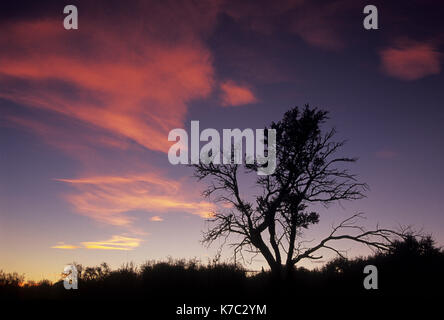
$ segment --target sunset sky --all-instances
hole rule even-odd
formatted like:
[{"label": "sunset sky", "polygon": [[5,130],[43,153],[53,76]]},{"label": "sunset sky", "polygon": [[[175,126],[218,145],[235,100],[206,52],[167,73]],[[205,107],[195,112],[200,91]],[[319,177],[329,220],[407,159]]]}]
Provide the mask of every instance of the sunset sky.
[{"label": "sunset sky", "polygon": [[[444,156],[444,76],[442,71],[444,43],[443,3],[430,0],[402,2],[372,1],[379,11],[379,30],[363,29],[363,7],[370,2],[351,0],[324,1],[292,0],[276,1],[183,1],[1,1],[0,9],[0,269],[25,273],[28,279],[58,279],[66,264],[73,261],[89,266],[105,261],[116,267],[128,261],[139,263],[152,259],[197,257],[204,261],[214,256],[217,246],[208,249],[199,243],[207,215],[215,205],[199,195],[206,185],[192,178],[192,169],[185,166],[173,166],[168,161],[168,132],[175,128],[189,129],[191,120],[199,120],[201,128],[261,128],[282,118],[284,112],[294,106],[308,104],[330,111],[328,127],[336,126],[339,139],[349,140],[342,153],[360,158],[351,168],[370,188],[366,199],[322,209],[321,223],[307,233],[307,239],[317,239],[329,232],[331,225],[357,212],[365,212],[365,226],[387,226],[412,225],[434,235],[438,243],[444,246],[444,174],[441,168]],[[63,26],[65,4],[75,4],[79,11],[79,30],[65,30]],[[345,242],[351,256],[368,253],[361,247]],[[258,269],[266,262],[258,256],[249,268]],[[246,197],[255,194],[244,179]],[[231,256],[228,247],[223,258]]]}]

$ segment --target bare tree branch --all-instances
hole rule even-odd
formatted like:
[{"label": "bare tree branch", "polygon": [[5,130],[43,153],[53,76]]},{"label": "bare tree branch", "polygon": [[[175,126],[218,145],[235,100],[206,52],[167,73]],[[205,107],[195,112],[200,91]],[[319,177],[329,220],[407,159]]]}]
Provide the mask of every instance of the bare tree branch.
[{"label": "bare tree branch", "polygon": [[[316,204],[327,205],[344,200],[355,200],[363,198],[368,187],[365,183],[359,182],[358,177],[345,167],[355,162],[356,158],[336,156],[346,141],[334,142],[335,129],[332,129],[323,134],[321,127],[327,119],[327,112],[307,107],[301,110],[296,107],[287,112],[282,120],[276,123],[272,123],[270,128],[276,130],[277,147],[276,152],[276,169],[273,174],[257,177],[255,186],[262,189],[261,195],[257,195],[254,204],[241,197],[239,182],[239,170],[242,166],[246,174],[255,173],[264,165],[256,163],[241,166],[230,161],[226,164],[201,163],[194,165],[194,175],[198,180],[209,179],[209,185],[201,194],[222,205],[209,221],[210,227],[203,237],[203,242],[208,245],[220,238],[224,238],[224,244],[230,236],[234,236],[239,240],[231,243],[235,256],[245,261],[243,253],[262,254],[273,271],[279,272],[283,265],[289,270],[302,259],[319,259],[323,257],[314,254],[321,249],[330,250],[341,256],[345,253],[335,248],[332,243],[338,240],[352,240],[377,250],[386,250],[394,237],[398,237],[402,235],[391,230],[379,228],[369,231],[356,224],[362,214],[355,215],[345,220],[333,229],[332,233],[316,245],[308,248],[304,247],[306,242],[302,238],[304,230],[319,222],[319,213],[309,208]],[[267,147],[267,137],[263,143]]]}]

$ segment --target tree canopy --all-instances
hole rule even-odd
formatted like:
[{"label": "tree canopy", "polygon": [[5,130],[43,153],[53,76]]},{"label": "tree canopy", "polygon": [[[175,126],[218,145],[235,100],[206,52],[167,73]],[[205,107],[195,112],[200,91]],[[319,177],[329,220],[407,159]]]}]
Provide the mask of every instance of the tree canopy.
[{"label": "tree canopy", "polygon": [[[338,152],[346,141],[334,141],[335,128],[323,132],[323,125],[328,119],[328,112],[306,106],[302,109],[295,107],[286,112],[282,120],[271,124],[267,129],[276,129],[276,169],[272,174],[258,176],[254,184],[261,189],[261,194],[255,196],[255,201],[249,201],[242,196],[239,183],[240,174],[254,173],[268,163],[258,163],[241,165],[233,163],[224,164],[202,163],[194,165],[195,175],[199,180],[208,178],[209,184],[202,194],[222,204],[210,220],[210,226],[202,241],[209,244],[219,238],[236,240],[230,243],[234,246],[234,254],[243,256],[244,252],[263,255],[272,271],[280,272],[284,268],[290,271],[301,259],[321,259],[314,253],[322,248],[332,250],[341,256],[341,252],[329,244],[335,240],[346,239],[357,241],[377,250],[386,250],[395,232],[387,229],[378,228],[368,231],[355,224],[362,214],[354,215],[336,226],[328,236],[315,245],[307,247],[303,237],[303,230],[319,222],[320,213],[313,209],[314,204],[328,205],[341,200],[356,200],[364,197],[367,185],[359,181],[356,175],[350,172],[347,166],[355,162],[356,158],[339,156]],[[268,144],[266,134],[264,144]]]}]

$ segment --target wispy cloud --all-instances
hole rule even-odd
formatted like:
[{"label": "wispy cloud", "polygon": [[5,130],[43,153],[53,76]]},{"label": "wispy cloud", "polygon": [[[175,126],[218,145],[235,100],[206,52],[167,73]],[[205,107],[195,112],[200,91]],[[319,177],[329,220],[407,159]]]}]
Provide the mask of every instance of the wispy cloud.
[{"label": "wispy cloud", "polygon": [[58,242],[57,245],[51,246],[51,248],[60,249],[72,250],[75,249],[80,248],[80,246],[74,245],[66,244],[63,242]]},{"label": "wispy cloud", "polygon": [[416,80],[428,76],[428,75],[439,74],[441,70],[440,59],[441,54],[438,51],[432,44],[426,43],[421,43],[409,41],[400,41],[396,45],[384,49],[380,51],[380,54],[383,72],[388,75],[403,80]]},{"label": "wispy cloud", "polygon": [[165,221],[164,220],[164,219],[158,216],[154,216],[150,218],[150,221],[157,222]]},{"label": "wispy cloud", "polygon": [[[83,161],[87,168],[84,172],[113,172],[113,175],[96,176],[90,175],[80,179],[59,179],[77,190],[66,196],[76,211],[97,221],[120,226],[130,226],[134,220],[127,212],[134,210],[157,212],[173,210],[207,216],[213,205],[178,190],[183,186],[179,182],[153,174],[117,175],[115,165],[118,154],[106,162],[102,147],[125,150],[130,149],[125,155],[125,162],[140,163],[137,152],[148,150],[166,152],[172,143],[166,139],[171,128],[182,127],[190,100],[208,97],[212,92],[215,79],[211,53],[204,40],[206,34],[211,30],[218,6],[194,6],[185,1],[176,3],[174,8],[141,2],[134,3],[131,12],[141,15],[139,19],[125,19],[120,15],[94,15],[94,10],[84,10],[92,14],[76,32],[69,33],[64,30],[58,19],[16,20],[1,24],[0,44],[5,49],[0,52],[0,97],[28,107],[33,112],[3,115],[9,123],[32,131],[51,144]],[[123,19],[118,28],[114,28],[118,19]],[[178,21],[173,27],[169,21]],[[135,168],[133,172],[141,172],[140,168]],[[153,173],[159,168],[151,168]],[[34,117],[35,113],[44,116]]]},{"label": "wispy cloud", "polygon": [[254,103],[258,101],[251,89],[247,86],[238,84],[232,81],[227,81],[222,83],[221,83],[220,87],[222,92],[221,101],[222,99],[222,106],[237,106],[249,104]]},{"label": "wispy cloud", "polygon": [[133,250],[138,247],[143,240],[139,238],[129,237],[125,235],[114,235],[109,239],[101,241],[95,241],[81,242],[80,245],[73,245],[65,244],[64,242],[60,242],[56,245],[51,247],[57,249],[65,249],[70,250],[83,248],[82,249],[107,250],[122,250],[126,251],[129,250]]},{"label": "wispy cloud", "polygon": [[83,247],[87,249],[108,250],[122,250],[126,251],[129,250],[133,250],[138,247],[142,241],[142,239],[124,236],[118,235],[114,235],[111,239],[100,241],[82,242]]},{"label": "wispy cloud", "polygon": [[169,179],[150,173],[141,175],[115,176],[95,176],[77,179],[58,179],[58,181],[67,183],[77,189],[77,192],[65,196],[78,212],[91,218],[98,221],[113,225],[124,226],[131,226],[134,220],[127,212],[138,210],[152,213],[156,212],[177,211],[198,215],[204,217],[210,217],[215,206],[212,203],[200,200],[199,195],[190,194],[182,181]]},{"label": "wispy cloud", "polygon": [[[64,122],[80,122],[102,131],[96,141],[119,147],[131,141],[151,150],[167,152],[169,145],[166,137],[170,129],[182,126],[187,110],[187,103],[193,99],[204,98],[211,94],[214,77],[211,54],[201,39],[201,28],[206,26],[207,17],[202,17],[199,24],[192,19],[187,19],[188,24],[181,29],[174,28],[175,32],[169,32],[172,26],[166,23],[155,26],[164,31],[164,37],[160,38],[152,29],[152,20],[139,19],[147,22],[133,26],[131,21],[126,21],[117,29],[111,27],[116,23],[111,18],[102,16],[86,18],[84,27],[69,34],[62,28],[58,19],[44,20],[15,21],[1,25],[3,31],[0,37],[0,44],[3,48],[0,54],[0,97],[39,110],[43,110],[62,116]],[[172,16],[168,21],[180,21],[181,10],[166,11],[164,7],[158,8],[165,16]],[[16,123],[41,130],[34,121],[16,121]],[[44,123],[50,130],[54,123]],[[46,136],[54,136],[47,129]],[[151,15],[155,8],[146,11]],[[199,15],[196,9],[192,14]]]}]

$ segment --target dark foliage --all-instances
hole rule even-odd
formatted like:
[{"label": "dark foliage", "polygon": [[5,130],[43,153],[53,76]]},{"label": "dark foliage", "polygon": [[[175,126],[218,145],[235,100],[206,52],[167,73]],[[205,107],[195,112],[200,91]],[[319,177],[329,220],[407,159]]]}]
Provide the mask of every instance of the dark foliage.
[{"label": "dark foliage", "polygon": [[[129,263],[116,270],[112,270],[105,264],[95,267],[82,268],[79,264],[79,290],[65,290],[62,281],[52,284],[47,281],[23,285],[23,276],[16,274],[6,274],[0,271],[0,299],[7,299],[98,300],[127,299],[148,301],[154,304],[167,302],[172,305],[187,303],[209,303],[235,301],[240,298],[246,304],[249,300],[253,303],[267,302],[288,297],[321,295],[330,296],[346,295],[381,296],[389,295],[428,296],[438,293],[444,284],[444,251],[436,247],[431,237],[419,238],[411,236],[401,241],[394,242],[388,251],[378,253],[368,257],[349,260],[342,258],[335,259],[326,264],[323,268],[311,271],[303,268],[296,268],[291,277],[280,283],[268,272],[261,272],[253,276],[247,276],[247,271],[241,267],[230,264],[214,263],[203,265],[194,260],[170,260],[166,262],[148,262],[138,268]],[[363,286],[364,265],[375,265],[378,269],[379,290],[365,290]]]},{"label": "dark foliage", "polygon": [[323,259],[318,253],[321,249],[331,250],[341,256],[334,243],[344,239],[358,242],[374,249],[386,250],[389,243],[402,235],[392,230],[379,228],[367,230],[355,224],[362,214],[357,214],[345,220],[338,226],[333,229],[332,233],[312,247],[306,247],[307,242],[303,232],[321,220],[313,205],[327,205],[346,200],[356,200],[365,197],[366,184],[358,181],[357,176],[349,171],[348,166],[357,159],[339,155],[345,141],[335,141],[335,128],[324,132],[323,127],[328,118],[328,112],[306,106],[302,109],[296,107],[286,112],[282,120],[272,124],[266,131],[276,133],[276,143],[272,137],[265,137],[267,153],[276,156],[275,166],[276,170],[267,175],[257,175],[255,185],[261,193],[251,201],[242,196],[242,192],[239,182],[239,176],[260,173],[262,168],[275,161],[269,160],[266,165],[258,161],[252,164],[241,165],[234,162],[231,152],[223,156],[228,163],[218,164],[203,162],[193,165],[195,176],[198,180],[208,180],[208,186],[203,192],[204,196],[211,197],[213,201],[227,205],[217,209],[209,220],[209,229],[204,235],[203,242],[209,245],[217,240],[229,241],[234,253],[234,258],[239,257],[244,261],[244,253],[263,256],[276,277],[287,277],[300,261]]}]

